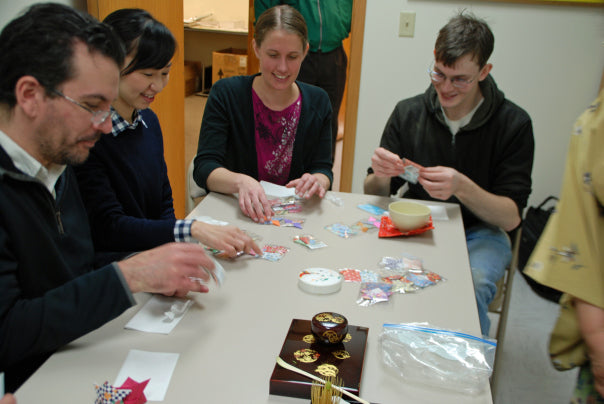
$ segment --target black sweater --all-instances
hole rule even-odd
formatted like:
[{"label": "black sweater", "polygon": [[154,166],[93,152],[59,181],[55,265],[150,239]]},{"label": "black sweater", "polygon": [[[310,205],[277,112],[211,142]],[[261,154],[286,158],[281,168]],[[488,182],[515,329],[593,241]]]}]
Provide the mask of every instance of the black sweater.
[{"label": "black sweater", "polygon": [[[468,124],[460,129],[456,136],[452,135],[445,121],[436,91],[431,84],[425,93],[399,102],[392,113],[385,127],[380,144],[384,148],[426,167],[437,166],[444,166],[453,168],[467,176],[479,186],[490,193],[511,198],[517,206],[521,217],[531,191],[531,174],[533,162],[534,143],[531,119],[525,111],[505,98],[490,75],[480,85],[484,100]],[[419,184],[409,184],[409,189],[404,196],[409,198],[425,200],[434,200]],[[467,228],[481,221],[468,209],[461,204],[464,226]],[[404,183],[403,179],[394,176],[391,181],[391,193],[395,193]],[[457,198],[451,197],[447,202],[460,203]]]},{"label": "black sweater", "polygon": [[55,350],[97,328],[120,314],[134,303],[130,292],[126,290],[120,272],[113,264],[96,270],[92,267],[94,252],[87,219],[72,169],[68,166],[56,185],[57,196],[56,201],[41,182],[18,171],[5,151],[0,146],[0,371],[5,373],[6,391],[15,391]]}]

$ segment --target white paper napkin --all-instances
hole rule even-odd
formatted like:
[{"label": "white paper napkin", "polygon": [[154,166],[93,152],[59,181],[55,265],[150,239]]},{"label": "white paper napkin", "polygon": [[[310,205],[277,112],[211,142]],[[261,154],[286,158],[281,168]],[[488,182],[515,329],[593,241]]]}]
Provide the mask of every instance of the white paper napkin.
[{"label": "white paper napkin", "polygon": [[431,212],[432,219],[438,221],[444,221],[449,220],[447,212],[445,207],[444,206],[436,205],[426,205],[430,208]]},{"label": "white paper napkin", "polygon": [[225,226],[229,224],[228,222],[215,219],[209,216],[199,216],[194,218],[195,220],[203,222],[209,224],[220,226]]},{"label": "white paper napkin", "polygon": [[119,386],[123,384],[128,377],[140,383],[148,379],[151,379],[144,390],[147,401],[163,401],[179,356],[177,353],[170,353],[152,352],[137,350],[129,350],[128,355],[122,366],[113,386]]},{"label": "white paper napkin", "polygon": [[[184,316],[189,307],[186,303],[187,299],[154,295],[130,320],[125,326],[126,329],[130,329],[153,333],[169,334]],[[175,314],[172,319],[165,314],[171,312]],[[174,304],[176,310],[172,309]]]},{"label": "white paper napkin", "polygon": [[282,198],[280,197],[286,197],[295,196],[295,188],[290,188],[272,183],[264,181],[260,181],[260,183],[263,188],[266,195]]}]

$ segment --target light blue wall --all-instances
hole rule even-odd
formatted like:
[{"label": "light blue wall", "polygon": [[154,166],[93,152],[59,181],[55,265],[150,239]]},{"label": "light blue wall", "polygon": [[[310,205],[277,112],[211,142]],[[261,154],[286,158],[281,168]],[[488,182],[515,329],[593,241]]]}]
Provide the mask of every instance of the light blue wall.
[{"label": "light blue wall", "polygon": [[[533,171],[533,192],[530,203],[538,202],[547,195],[559,193],[569,134],[574,120],[596,96],[604,65],[604,8],[558,6],[479,1],[463,2],[428,0],[368,0],[367,5],[353,178],[353,192],[362,192],[362,185],[373,150],[377,147],[385,124],[397,101],[423,92],[429,83],[426,70],[433,57],[433,45],[438,31],[459,8],[467,8],[486,20],[495,34],[495,48],[491,59],[493,76],[508,98],[524,108],[532,117],[536,143],[535,164]],[[398,38],[398,20],[401,11],[416,11],[415,34],[413,38]]]}]

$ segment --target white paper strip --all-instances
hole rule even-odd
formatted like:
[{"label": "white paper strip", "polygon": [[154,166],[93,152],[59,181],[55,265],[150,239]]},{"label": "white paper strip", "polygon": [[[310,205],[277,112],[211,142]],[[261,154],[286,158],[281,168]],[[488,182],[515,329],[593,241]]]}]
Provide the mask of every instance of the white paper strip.
[{"label": "white paper strip", "polygon": [[152,352],[137,350],[129,350],[128,355],[122,366],[113,386],[121,386],[129,377],[139,383],[151,379],[144,390],[147,401],[163,401],[168,388],[174,370],[179,357],[178,353],[170,353]]},{"label": "white paper strip", "polygon": [[[145,304],[125,326],[126,329],[131,329],[145,332],[165,334],[169,334],[184,316],[190,305],[186,305],[187,299],[155,295],[145,303]],[[175,314],[172,319],[165,315],[166,312],[172,312]],[[171,309],[173,305],[176,305],[176,310]]]}]

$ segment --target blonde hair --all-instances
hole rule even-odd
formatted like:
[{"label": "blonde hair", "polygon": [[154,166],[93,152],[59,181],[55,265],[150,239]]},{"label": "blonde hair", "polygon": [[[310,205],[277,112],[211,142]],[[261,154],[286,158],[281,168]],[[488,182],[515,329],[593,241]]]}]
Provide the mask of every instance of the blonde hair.
[{"label": "blonde hair", "polygon": [[308,43],[308,30],[303,16],[293,7],[286,5],[279,5],[268,9],[261,14],[255,24],[255,34],[254,36],[257,46],[261,46],[263,39],[272,31],[281,29],[296,35],[301,39],[304,50]]}]

